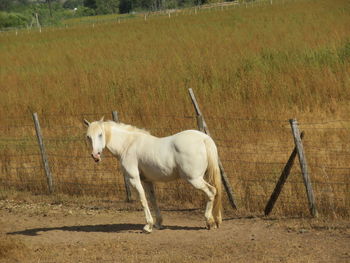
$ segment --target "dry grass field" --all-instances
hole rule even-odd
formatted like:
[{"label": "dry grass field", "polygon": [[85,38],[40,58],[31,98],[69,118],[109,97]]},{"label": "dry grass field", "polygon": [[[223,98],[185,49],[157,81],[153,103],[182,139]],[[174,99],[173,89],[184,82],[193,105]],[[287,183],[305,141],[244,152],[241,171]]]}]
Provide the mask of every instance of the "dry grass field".
[{"label": "dry grass field", "polygon": [[155,17],[146,21],[135,19],[123,24],[113,23],[92,26],[77,26],[72,28],[39,32],[21,32],[16,36],[13,32],[1,34],[1,119],[3,125],[13,123],[11,116],[23,116],[34,111],[45,114],[60,113],[66,115],[79,113],[106,112],[116,108],[124,114],[160,115],[187,115],[192,112],[187,102],[186,88],[191,87],[196,91],[205,109],[205,113],[212,116],[251,117],[287,119],[294,115],[304,119],[347,117],[349,93],[347,89],[349,82],[349,5],[347,1],[315,1],[299,0],[295,1],[278,1],[273,5],[269,4],[210,11],[206,10],[190,15],[186,13],[170,19],[166,17]]},{"label": "dry grass field", "polygon": [[[345,0],[318,0],[275,1],[271,6],[270,1],[224,8],[200,10],[195,14],[187,12],[172,16],[151,16],[145,21],[141,16],[126,20],[101,23],[92,26],[87,23],[68,27],[43,29],[42,33],[21,31],[17,34],[10,32],[0,34],[0,156],[1,184],[4,189],[16,189],[39,194],[47,191],[31,116],[32,112],[38,112],[48,153],[57,194],[79,195],[124,200],[124,187],[117,161],[106,152],[103,163],[96,165],[89,157],[89,150],[84,139],[83,117],[92,120],[102,117],[111,118],[111,110],[117,110],[122,121],[148,129],[153,135],[164,136],[186,129],[196,128],[196,123],[187,91],[190,87],[194,90],[214,139],[218,144],[221,158],[235,192],[239,208],[247,213],[261,213],[294,146],[288,119],[296,117],[305,133],[305,149],[320,216],[348,218],[350,199],[349,187],[350,97],[350,3]],[[309,215],[305,193],[297,161],[273,213],[286,216],[305,216]],[[181,182],[157,186],[161,203],[174,208],[196,208],[204,206],[204,197]],[[7,199],[7,193],[2,191],[2,199]]]}]

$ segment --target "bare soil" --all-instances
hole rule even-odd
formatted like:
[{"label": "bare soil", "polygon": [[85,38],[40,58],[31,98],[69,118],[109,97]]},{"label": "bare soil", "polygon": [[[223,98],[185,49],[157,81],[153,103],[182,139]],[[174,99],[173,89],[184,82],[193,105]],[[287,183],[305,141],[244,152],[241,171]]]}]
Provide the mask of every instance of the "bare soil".
[{"label": "bare soil", "polygon": [[155,230],[150,234],[142,233],[145,218],[141,210],[128,210],[119,207],[83,206],[68,204],[57,204],[37,203],[9,200],[1,200],[0,205],[0,262],[350,262],[350,222],[346,220],[334,220],[298,218],[293,219],[249,216],[240,216],[230,211],[226,212],[221,229],[207,231],[204,227],[203,210],[173,210],[163,211],[165,229],[161,230]]}]

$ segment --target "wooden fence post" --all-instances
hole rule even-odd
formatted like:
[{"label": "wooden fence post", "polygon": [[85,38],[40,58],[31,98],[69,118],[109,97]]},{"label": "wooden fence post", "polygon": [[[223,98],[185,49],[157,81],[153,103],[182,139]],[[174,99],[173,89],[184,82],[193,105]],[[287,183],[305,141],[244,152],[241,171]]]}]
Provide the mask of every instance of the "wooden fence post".
[{"label": "wooden fence post", "polygon": [[[269,215],[273,208],[275,203],[276,202],[283,187],[290,173],[290,171],[294,163],[295,158],[297,154],[297,149],[295,146],[286,164],[278,181],[272,194],[264,210],[265,216]],[[303,138],[304,134],[304,132],[302,132],[300,137]]]},{"label": "wooden fence post", "polygon": [[116,111],[112,111],[112,115],[113,121],[119,123],[119,119],[118,112]]},{"label": "wooden fence post", "polygon": [[41,130],[39,121],[37,113],[33,113],[33,118],[35,126],[36,133],[40,149],[42,160],[44,166],[45,172],[47,179],[48,188],[50,193],[52,193],[54,189],[53,187],[53,183],[52,176],[46,151]]},{"label": "wooden fence post", "polygon": [[[126,191],[126,200],[127,202],[131,202],[131,192],[130,185],[128,183],[124,173],[123,173],[125,189]],[[117,111],[112,111],[113,121],[114,121],[118,123],[119,123],[119,119]]]},{"label": "wooden fence post", "polygon": [[317,217],[319,215],[318,214],[315,203],[313,191],[310,178],[309,178],[306,159],[300,134],[297,121],[295,119],[291,119],[290,124],[292,129],[292,133],[294,138],[295,146],[296,146],[300,164],[301,169],[304,183],[306,190],[307,195],[309,204],[309,209],[313,217]]},{"label": "wooden fence post", "polygon": [[[210,133],[206,123],[202,114],[200,110],[194,94],[192,89],[190,88],[189,87],[189,92],[196,114],[197,122],[199,130],[205,133],[210,136]],[[237,209],[237,206],[234,197],[233,191],[228,179],[221,162],[219,158],[218,163],[223,183],[231,205],[234,209]]]},{"label": "wooden fence post", "polygon": [[198,128],[198,130],[204,133],[205,133],[204,125],[203,116],[201,115],[196,115],[197,124]]}]

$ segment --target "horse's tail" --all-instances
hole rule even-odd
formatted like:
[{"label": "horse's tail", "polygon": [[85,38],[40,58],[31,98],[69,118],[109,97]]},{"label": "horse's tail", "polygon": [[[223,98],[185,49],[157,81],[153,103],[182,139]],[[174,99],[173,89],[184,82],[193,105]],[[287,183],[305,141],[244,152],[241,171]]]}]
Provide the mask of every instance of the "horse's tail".
[{"label": "horse's tail", "polygon": [[216,194],[214,199],[213,210],[213,217],[218,228],[222,221],[222,186],[220,170],[219,165],[219,161],[217,148],[213,140],[210,137],[204,140],[205,144],[207,153],[208,162],[207,173],[209,184],[210,184],[214,186],[216,190]]}]

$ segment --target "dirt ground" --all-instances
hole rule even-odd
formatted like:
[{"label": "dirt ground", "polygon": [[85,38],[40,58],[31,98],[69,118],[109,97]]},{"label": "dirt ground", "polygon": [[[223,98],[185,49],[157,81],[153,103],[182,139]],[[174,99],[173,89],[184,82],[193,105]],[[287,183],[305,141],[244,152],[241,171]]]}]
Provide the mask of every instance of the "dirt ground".
[{"label": "dirt ground", "polygon": [[226,212],[221,229],[207,231],[204,227],[203,211],[199,210],[184,211],[178,210],[169,210],[163,212],[165,230],[155,230],[150,234],[145,234],[141,232],[145,219],[142,211],[133,209],[128,211],[125,207],[83,206],[68,204],[53,204],[8,200],[0,200],[0,262],[350,262],[350,222],[345,220],[305,219],[270,218],[249,216],[239,216],[233,212]]}]

